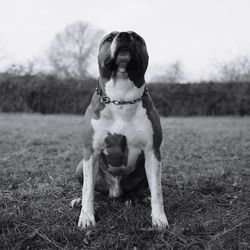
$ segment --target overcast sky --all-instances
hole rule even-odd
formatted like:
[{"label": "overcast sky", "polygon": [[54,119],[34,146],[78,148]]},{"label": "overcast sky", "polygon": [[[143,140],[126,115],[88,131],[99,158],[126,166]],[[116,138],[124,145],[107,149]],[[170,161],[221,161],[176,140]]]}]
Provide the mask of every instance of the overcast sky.
[{"label": "overcast sky", "polygon": [[187,80],[198,80],[206,76],[210,73],[217,61],[227,60],[237,55],[250,54],[250,0],[128,0],[124,1],[110,0],[0,0],[0,46],[1,54],[5,54],[7,60],[1,60],[2,67],[6,62],[22,62],[44,54],[56,33],[62,31],[66,26],[79,20],[86,21],[106,32],[116,30],[120,31],[133,30],[140,34],[146,41],[150,57],[150,63],[149,72],[154,73],[161,70],[162,65],[180,60],[183,64],[187,73]]}]

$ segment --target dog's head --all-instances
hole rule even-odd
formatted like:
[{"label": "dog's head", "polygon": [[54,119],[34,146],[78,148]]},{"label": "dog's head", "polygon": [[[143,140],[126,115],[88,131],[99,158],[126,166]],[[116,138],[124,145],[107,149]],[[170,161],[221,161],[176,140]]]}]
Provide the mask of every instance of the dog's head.
[{"label": "dog's head", "polygon": [[148,64],[148,55],[146,45],[144,39],[136,33],[131,31],[125,32],[117,32],[115,31],[105,36],[101,42],[99,49],[98,61],[99,67],[100,77],[104,78],[108,80],[113,77],[128,77],[137,87],[141,87],[145,81],[144,77]]}]

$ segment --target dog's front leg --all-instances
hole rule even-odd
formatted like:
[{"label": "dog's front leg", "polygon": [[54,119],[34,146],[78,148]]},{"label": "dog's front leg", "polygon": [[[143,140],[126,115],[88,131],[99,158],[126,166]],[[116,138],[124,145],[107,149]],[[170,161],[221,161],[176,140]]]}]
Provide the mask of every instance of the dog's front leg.
[{"label": "dog's front leg", "polygon": [[94,208],[94,193],[95,179],[97,174],[98,168],[98,155],[96,154],[92,154],[88,160],[83,160],[83,178],[84,180],[82,190],[82,205],[81,212],[78,223],[78,227],[83,228],[84,228],[95,225]]},{"label": "dog's front leg", "polygon": [[157,160],[153,151],[154,150],[149,150],[145,151],[145,168],[148,182],[151,194],[151,204],[152,214],[151,212],[152,220],[152,224],[158,228],[162,229],[166,227],[167,226],[169,226],[167,218],[164,211],[163,198],[162,192],[161,177],[161,161]]}]

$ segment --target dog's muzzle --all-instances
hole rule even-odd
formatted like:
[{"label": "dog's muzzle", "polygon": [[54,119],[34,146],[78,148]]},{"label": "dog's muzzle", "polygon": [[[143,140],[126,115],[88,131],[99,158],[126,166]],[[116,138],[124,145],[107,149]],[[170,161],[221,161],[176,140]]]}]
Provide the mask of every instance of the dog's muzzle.
[{"label": "dog's muzzle", "polygon": [[133,40],[131,36],[128,32],[120,32],[114,39],[111,45],[111,57],[116,59],[116,61],[117,63],[122,62],[129,62],[131,58],[131,54],[134,53],[134,47]]}]

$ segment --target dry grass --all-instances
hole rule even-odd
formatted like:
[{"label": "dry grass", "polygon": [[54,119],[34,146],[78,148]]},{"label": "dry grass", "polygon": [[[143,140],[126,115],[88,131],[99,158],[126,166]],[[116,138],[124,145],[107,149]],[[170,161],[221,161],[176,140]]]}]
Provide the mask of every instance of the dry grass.
[{"label": "dry grass", "polygon": [[5,249],[164,249],[250,249],[249,236],[250,224],[248,211],[250,198],[250,118],[172,118],[162,119],[165,141],[162,149],[163,153],[163,182],[165,209],[172,227],[162,232],[158,231],[151,228],[149,204],[136,199],[131,206],[125,206],[123,200],[111,200],[96,193],[95,205],[97,222],[97,227],[84,231],[77,229],[77,224],[80,208],[70,209],[68,202],[80,194],[80,188],[74,177],[75,166],[81,157],[81,126],[82,116],[54,115],[49,116],[16,114],[0,114],[0,146],[1,150],[0,185],[0,248]]}]

